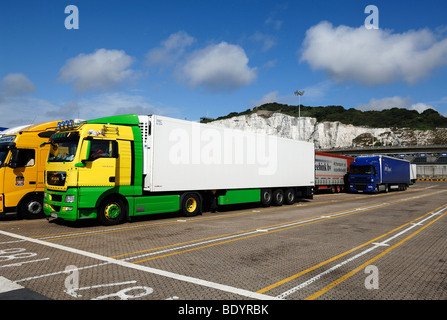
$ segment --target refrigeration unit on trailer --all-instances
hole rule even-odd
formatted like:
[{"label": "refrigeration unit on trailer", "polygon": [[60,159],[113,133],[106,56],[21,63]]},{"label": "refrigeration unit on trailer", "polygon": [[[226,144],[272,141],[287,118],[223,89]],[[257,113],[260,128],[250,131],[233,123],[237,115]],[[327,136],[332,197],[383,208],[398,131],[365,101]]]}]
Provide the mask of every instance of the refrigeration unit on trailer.
[{"label": "refrigeration unit on trailer", "polygon": [[381,156],[363,157],[357,157],[354,162],[351,163],[349,177],[350,191],[355,192],[375,192],[375,193],[383,191],[387,192],[393,189],[402,190],[406,190],[410,183],[410,161],[379,155]]},{"label": "refrigeration unit on trailer", "polygon": [[315,154],[315,191],[325,190],[329,190],[334,193],[337,192],[341,192],[349,188],[348,181],[348,175],[350,163],[355,159],[352,157],[345,156],[316,151]]},{"label": "refrigeration unit on trailer", "polygon": [[311,143],[252,133],[155,115],[122,115],[86,121],[75,127],[63,128],[51,137],[52,149],[48,158],[46,188],[44,207],[45,215],[70,220],[97,218],[104,224],[118,224],[126,218],[141,215],[179,211],[188,216],[200,214],[204,208],[216,209],[220,205],[254,202],[259,202],[263,205],[293,203],[298,196],[311,198],[314,185],[314,145]]}]

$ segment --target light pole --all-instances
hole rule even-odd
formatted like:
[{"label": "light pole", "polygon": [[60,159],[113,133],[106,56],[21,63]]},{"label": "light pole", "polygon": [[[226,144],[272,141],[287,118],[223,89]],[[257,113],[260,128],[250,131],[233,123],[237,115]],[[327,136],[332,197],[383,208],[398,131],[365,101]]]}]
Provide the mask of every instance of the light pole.
[{"label": "light pole", "polygon": [[300,140],[300,99],[303,94],[304,94],[304,90],[300,91],[296,90],[298,91],[296,91],[293,93],[299,97],[299,111],[298,128],[298,140]]}]

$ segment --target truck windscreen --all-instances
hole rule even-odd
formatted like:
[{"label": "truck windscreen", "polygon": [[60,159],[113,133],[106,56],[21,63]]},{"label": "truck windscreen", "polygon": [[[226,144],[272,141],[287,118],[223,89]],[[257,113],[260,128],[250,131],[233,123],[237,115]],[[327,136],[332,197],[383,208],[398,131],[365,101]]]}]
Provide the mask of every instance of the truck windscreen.
[{"label": "truck windscreen", "polygon": [[0,167],[2,167],[6,158],[7,155],[9,151],[8,149],[2,149],[0,146]]},{"label": "truck windscreen", "polygon": [[0,143],[0,167],[4,166],[5,161],[10,149],[15,145],[15,143],[11,143],[7,142],[8,143]]},{"label": "truck windscreen", "polygon": [[48,162],[69,162],[73,161],[74,157],[75,157],[79,141],[79,136],[78,132],[62,132],[54,134],[51,138],[51,145],[49,154],[48,158]]},{"label": "truck windscreen", "polygon": [[371,175],[375,173],[374,168],[373,166],[369,165],[351,165],[350,170],[350,174],[357,175]]}]

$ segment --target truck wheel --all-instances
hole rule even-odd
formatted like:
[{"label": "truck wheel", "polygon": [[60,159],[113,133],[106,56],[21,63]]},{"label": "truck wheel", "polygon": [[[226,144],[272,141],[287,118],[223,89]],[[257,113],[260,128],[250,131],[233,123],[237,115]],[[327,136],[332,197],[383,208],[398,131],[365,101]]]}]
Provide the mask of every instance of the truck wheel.
[{"label": "truck wheel", "polygon": [[38,195],[39,194],[34,194],[28,196],[24,199],[22,201],[20,205],[19,204],[18,212],[20,216],[26,219],[34,219],[41,218],[44,216],[43,211],[43,197]]},{"label": "truck wheel", "polygon": [[296,195],[293,189],[292,188],[288,188],[285,193],[285,203],[288,205],[290,205],[294,203],[296,198]]},{"label": "truck wheel", "polygon": [[201,202],[200,197],[196,194],[192,193],[190,194],[185,194],[182,199],[181,208],[183,215],[189,217],[195,216],[201,213]]},{"label": "truck wheel", "polygon": [[276,189],[273,193],[273,199],[274,205],[279,206],[281,206],[284,202],[284,191],[281,189]]},{"label": "truck wheel", "polygon": [[127,212],[127,207],[124,202],[120,199],[115,197],[108,197],[102,202],[98,212],[98,218],[102,224],[108,226],[113,225],[117,225],[123,222]]},{"label": "truck wheel", "polygon": [[270,205],[272,201],[272,193],[271,189],[262,189],[261,192],[261,202],[262,206],[266,207],[270,206]]}]

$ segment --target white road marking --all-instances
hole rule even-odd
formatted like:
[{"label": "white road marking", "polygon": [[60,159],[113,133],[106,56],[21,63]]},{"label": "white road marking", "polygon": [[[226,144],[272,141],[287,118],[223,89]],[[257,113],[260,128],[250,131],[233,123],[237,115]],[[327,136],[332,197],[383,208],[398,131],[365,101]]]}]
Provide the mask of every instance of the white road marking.
[{"label": "white road marking", "polygon": [[372,251],[373,250],[382,246],[388,246],[387,242],[389,242],[394,239],[400,236],[414,228],[418,225],[438,215],[447,210],[447,206],[445,206],[438,211],[429,215],[429,216],[422,220],[417,224],[412,224],[411,226],[380,243],[374,243],[373,242],[374,246],[367,249],[350,258],[345,260],[321,273],[306,281],[297,286],[290,289],[277,296],[277,298],[282,299],[295,292],[322,278],[323,276],[328,274],[354,260]]},{"label": "white road marking", "polygon": [[268,300],[276,299],[274,297],[238,288],[192,277],[153,268],[107,257],[97,254],[61,245],[47,242],[4,231],[0,231],[0,234],[38,244],[76,254],[106,262],[128,268],[150,273],[181,281],[203,286],[239,295],[253,299]]},{"label": "white road marking", "polygon": [[4,293],[7,292],[24,288],[24,287],[20,285],[1,276],[0,277],[0,293]]},{"label": "white road marking", "polygon": [[6,265],[4,265],[0,266],[0,268],[11,267],[18,267],[23,265],[24,264],[38,262],[49,260],[49,258],[43,258],[41,259],[31,260],[22,262],[18,262]]}]

